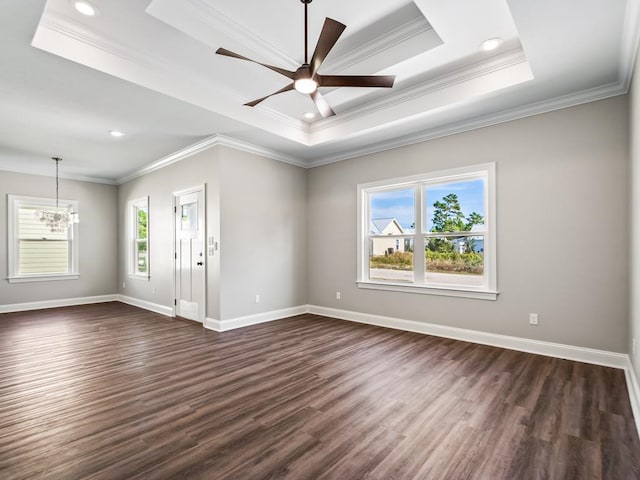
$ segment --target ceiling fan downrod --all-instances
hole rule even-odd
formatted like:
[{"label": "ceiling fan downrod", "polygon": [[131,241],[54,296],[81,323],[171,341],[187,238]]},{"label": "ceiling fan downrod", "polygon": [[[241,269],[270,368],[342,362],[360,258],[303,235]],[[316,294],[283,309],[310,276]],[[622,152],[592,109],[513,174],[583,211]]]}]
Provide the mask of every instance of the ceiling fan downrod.
[{"label": "ceiling fan downrod", "polygon": [[300,0],[305,6],[304,30],[304,40],[305,38],[304,47],[304,64],[308,66],[308,6],[313,0]]}]

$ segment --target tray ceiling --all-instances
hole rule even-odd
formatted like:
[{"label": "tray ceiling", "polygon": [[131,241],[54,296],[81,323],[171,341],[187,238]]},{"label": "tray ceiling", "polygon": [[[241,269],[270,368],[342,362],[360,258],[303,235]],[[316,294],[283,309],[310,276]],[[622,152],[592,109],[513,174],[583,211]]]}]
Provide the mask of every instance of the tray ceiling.
[{"label": "tray ceiling", "polygon": [[[187,130],[181,138],[167,130],[166,148],[149,148],[155,158],[138,154],[134,164],[113,162],[109,168],[100,169],[88,149],[70,165],[80,174],[115,181],[161,157],[213,134],[239,144],[251,144],[268,155],[307,167],[506,119],[626,92],[637,41],[637,1],[574,0],[530,2],[526,0],[403,0],[392,2],[353,0],[315,0],[310,4],[309,48],[312,52],[326,16],[348,25],[319,72],[323,74],[396,74],[396,85],[391,89],[353,88],[322,89],[322,93],[338,115],[322,120],[309,97],[293,91],[272,97],[253,109],[242,104],[274,92],[288,83],[288,79],[258,65],[213,54],[220,46],[264,63],[294,70],[304,61],[304,5],[298,0],[245,1],[229,0],[93,0],[100,13],[93,18],[79,15],[68,0],[49,0],[42,4],[42,15],[32,31],[31,46],[65,60],[55,66],[62,71],[71,71],[68,61],[106,76],[100,95],[113,96],[134,91],[157,100],[157,115],[173,127],[172,112],[192,118],[181,125]],[[9,151],[21,155],[21,145],[0,135],[0,168],[10,168]],[[482,51],[481,42],[496,36],[504,41],[494,52]],[[136,135],[146,134],[141,120],[128,128]],[[145,140],[130,138],[119,145],[134,144],[139,153]],[[43,56],[25,52],[26,62],[40,62]],[[77,75],[99,85],[94,74],[81,72]],[[127,159],[126,147],[114,147],[114,152]],[[162,133],[156,130],[149,132],[149,141]],[[307,111],[315,114],[312,119],[304,118]],[[15,103],[18,118],[21,103]]]}]

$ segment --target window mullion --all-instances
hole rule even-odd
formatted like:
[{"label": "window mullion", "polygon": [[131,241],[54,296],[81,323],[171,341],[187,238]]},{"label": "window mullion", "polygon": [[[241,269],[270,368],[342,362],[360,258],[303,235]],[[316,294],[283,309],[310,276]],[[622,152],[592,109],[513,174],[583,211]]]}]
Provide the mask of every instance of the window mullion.
[{"label": "window mullion", "polygon": [[423,220],[424,214],[423,210],[424,200],[424,187],[420,184],[415,187],[417,191],[415,195],[415,226],[413,238],[414,257],[414,283],[421,285],[425,283],[425,253],[423,235]]}]

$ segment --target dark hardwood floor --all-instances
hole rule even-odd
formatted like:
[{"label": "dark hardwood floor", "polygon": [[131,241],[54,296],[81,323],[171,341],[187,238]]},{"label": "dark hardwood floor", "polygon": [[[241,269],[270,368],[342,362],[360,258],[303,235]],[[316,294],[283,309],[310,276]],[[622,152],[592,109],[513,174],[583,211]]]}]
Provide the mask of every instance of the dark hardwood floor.
[{"label": "dark hardwood floor", "polygon": [[224,333],[207,332],[198,324],[169,318],[117,303],[0,315],[0,478],[5,479],[342,479],[640,479],[640,448],[622,371],[473,344],[307,315]]}]

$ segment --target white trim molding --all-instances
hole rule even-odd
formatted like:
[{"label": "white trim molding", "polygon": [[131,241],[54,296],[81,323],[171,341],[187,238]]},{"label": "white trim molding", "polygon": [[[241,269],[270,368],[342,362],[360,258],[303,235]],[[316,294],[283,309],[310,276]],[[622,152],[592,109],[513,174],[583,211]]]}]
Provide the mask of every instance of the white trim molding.
[{"label": "white trim molding", "polygon": [[120,185],[124,184],[136,178],[150,173],[185,159],[191,156],[211,148],[218,146],[223,146],[275,160],[305,168],[307,164],[293,157],[265,148],[246,142],[222,135],[215,134],[191,145],[148,164],[139,169],[134,171],[127,175],[118,179],[116,183]]},{"label": "white trim molding", "polygon": [[[307,313],[343,320],[463,341],[569,360],[615,368],[624,370],[629,398],[637,430],[640,435],[640,385],[629,356],[625,354],[569,345],[509,336],[397,318],[369,314],[313,305],[303,305],[224,320],[219,320],[207,317],[203,324],[204,328],[218,332],[223,332],[244,327],[278,320]],[[173,316],[172,308],[124,295],[108,295],[0,305],[0,313],[6,313],[116,301],[171,317]]]},{"label": "white trim molding", "polygon": [[245,316],[224,320],[219,320],[210,318],[206,318],[203,324],[205,328],[219,332],[221,332],[258,324],[282,319],[303,314],[308,313],[308,306],[302,305],[300,306],[292,307],[276,310]]},{"label": "white trim molding", "polygon": [[102,295],[100,296],[95,296],[60,299],[40,301],[11,304],[0,305],[0,313],[6,313],[27,311],[51,308],[63,307],[90,304],[110,302],[119,300],[118,295]]},{"label": "white trim molding", "polygon": [[[303,305],[224,320],[206,318],[202,327],[217,332],[223,332],[244,327],[278,320],[307,313],[343,320],[481,344],[513,350],[610,367],[624,370],[629,398],[637,431],[640,435],[640,385],[629,356],[625,354],[555,343],[509,336],[434,324],[312,305]],[[50,308],[117,301],[167,316],[173,317],[172,308],[124,295],[116,294],[97,296],[23,303],[19,304],[0,305],[0,314]]]},{"label": "white trim molding", "polygon": [[119,185],[126,183],[140,176],[145,175],[182,160],[203,151],[216,145],[217,140],[217,136],[213,135],[193,144],[150,163],[135,171],[125,176],[118,179],[116,183]]},{"label": "white trim molding", "polygon": [[388,282],[356,281],[357,288],[377,290],[390,291],[405,293],[412,293],[445,296],[467,298],[483,300],[497,300],[499,292],[494,290],[475,290],[456,287],[451,288],[447,287],[419,286],[409,284],[399,284]]},{"label": "white trim molding", "polygon": [[622,369],[627,368],[627,355],[620,353],[536,340],[446,326],[424,322],[369,314],[312,305],[308,305],[308,313],[355,322],[447,338],[519,351],[553,357]]},{"label": "white trim molding", "polygon": [[[220,332],[287,318],[307,313],[360,323],[464,341],[530,353],[621,369],[627,371],[627,382],[636,421],[640,427],[640,386],[627,354],[510,336],[416,321],[312,305],[301,305],[292,307],[224,320],[206,318],[203,326],[208,329]],[[172,317],[172,307],[118,294],[0,305],[0,313],[5,313],[117,301],[167,316]]]},{"label": "white trim molding", "polygon": [[[627,370],[629,370],[628,355],[620,353],[543,341],[446,326],[430,323],[331,308],[313,305],[307,305],[288,308],[225,320],[206,318],[204,324],[205,328],[220,332],[240,328],[251,325],[273,321],[307,313],[343,320],[458,340],[558,358]],[[640,400],[640,388],[637,388],[637,395]]]},{"label": "white trim molding", "polygon": [[629,398],[638,434],[640,435],[640,386],[638,382],[638,378],[630,358],[627,354],[627,364],[625,370],[625,374]]},{"label": "white trim molding", "polygon": [[123,295],[119,294],[121,295],[116,295],[117,301],[133,306],[171,317],[174,317],[172,307],[154,303],[143,300],[136,298]]}]

